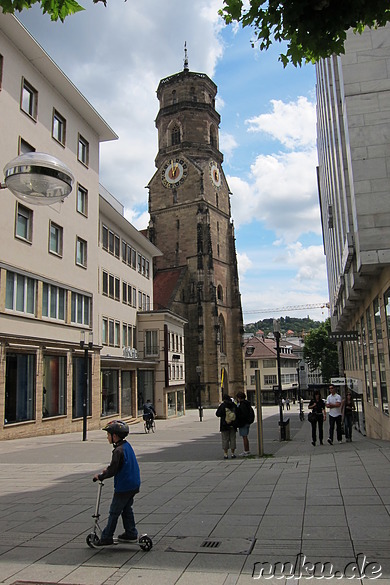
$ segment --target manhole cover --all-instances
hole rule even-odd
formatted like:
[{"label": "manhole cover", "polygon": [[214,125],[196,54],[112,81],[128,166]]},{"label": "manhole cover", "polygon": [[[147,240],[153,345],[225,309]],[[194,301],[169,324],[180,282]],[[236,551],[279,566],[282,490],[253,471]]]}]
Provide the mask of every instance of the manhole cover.
[{"label": "manhole cover", "polygon": [[249,555],[251,552],[255,543],[255,538],[215,538],[193,537],[179,537],[165,550],[172,552],[182,552],[205,553],[226,554]]}]

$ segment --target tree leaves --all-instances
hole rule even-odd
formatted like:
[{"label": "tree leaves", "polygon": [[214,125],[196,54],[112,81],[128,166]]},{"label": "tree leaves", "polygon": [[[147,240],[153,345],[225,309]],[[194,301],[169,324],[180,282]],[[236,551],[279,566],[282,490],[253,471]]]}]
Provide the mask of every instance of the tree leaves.
[{"label": "tree leaves", "polygon": [[307,362],[311,371],[320,369],[324,382],[329,382],[332,376],[338,376],[339,372],[337,344],[329,340],[329,335],[331,331],[330,319],[325,320],[317,329],[313,330],[305,337],[304,342],[303,357]]},{"label": "tree leaves", "polygon": [[301,66],[303,62],[314,62],[332,55],[344,53],[344,44],[347,30],[353,28],[356,33],[361,33],[366,26],[373,28],[385,25],[390,19],[390,0],[289,0],[285,1],[275,0],[249,0],[249,5],[239,0],[224,0],[225,6],[219,12],[227,24],[237,21],[244,27],[249,26],[253,27],[256,37],[252,45],[258,45],[261,50],[267,50],[274,42],[287,43],[287,51],[280,54],[279,59],[285,67],[288,63]]},{"label": "tree leaves", "polygon": [[0,0],[0,6],[4,13],[8,13],[21,12],[22,10],[31,8],[35,3],[39,3],[44,14],[49,14],[52,21],[62,20],[62,23],[67,16],[83,10],[85,9],[74,0]]}]

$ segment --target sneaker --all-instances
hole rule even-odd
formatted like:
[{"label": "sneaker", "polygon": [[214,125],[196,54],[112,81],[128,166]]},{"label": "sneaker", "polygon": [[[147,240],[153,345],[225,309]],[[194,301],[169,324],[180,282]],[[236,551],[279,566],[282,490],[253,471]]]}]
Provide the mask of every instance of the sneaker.
[{"label": "sneaker", "polygon": [[321,439],[320,444],[321,445],[323,445],[323,441]]},{"label": "sneaker", "polygon": [[234,455],[233,453],[231,456],[231,459],[235,459],[236,457],[235,453]]},{"label": "sneaker", "polygon": [[329,438],[328,437],[327,442],[331,445],[333,445],[333,441]]},{"label": "sneaker", "polygon": [[96,546],[108,546],[113,544],[113,539],[112,537],[110,538],[100,539],[96,544]]},{"label": "sneaker", "polygon": [[127,533],[124,533],[118,536],[118,541],[120,542],[133,543],[137,543],[138,541],[138,536],[134,537],[130,537],[125,534]]},{"label": "sneaker", "polygon": [[228,458],[228,456],[226,455],[224,455],[224,460],[227,460]]},{"label": "sneaker", "polygon": [[312,441],[312,445],[315,446],[316,446],[316,442],[314,441]]},{"label": "sneaker", "polygon": [[244,452],[240,454],[240,456],[245,457],[249,456],[250,455],[250,451],[244,451]]}]

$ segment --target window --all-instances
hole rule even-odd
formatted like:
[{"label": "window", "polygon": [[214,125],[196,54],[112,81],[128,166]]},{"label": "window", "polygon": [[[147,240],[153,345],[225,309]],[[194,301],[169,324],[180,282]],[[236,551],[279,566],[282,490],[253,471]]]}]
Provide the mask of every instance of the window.
[{"label": "window", "polygon": [[7,353],[6,356],[6,369],[7,375],[5,378],[5,424],[16,423],[35,419],[35,390],[36,368],[36,356],[32,354]]},{"label": "window", "polygon": [[108,296],[108,273],[105,271],[103,271],[102,276],[102,294],[106,296]]},{"label": "window", "polygon": [[[83,401],[85,382],[85,362],[84,357],[73,357],[73,364],[72,371],[73,369],[72,390],[72,418],[78,418],[83,416]],[[88,384],[87,393],[87,416],[91,415],[92,376],[90,374],[92,371],[92,360],[90,356],[88,359],[88,371],[89,375],[87,375]]]},{"label": "window", "polygon": [[26,276],[9,271],[7,271],[6,284],[6,293],[5,308],[11,310],[32,315],[35,315],[36,295],[36,281],[33,279]]},{"label": "window", "polygon": [[28,153],[37,151],[36,150],[36,149],[26,141],[20,137],[19,138],[19,147],[18,149],[19,155]]},{"label": "window", "polygon": [[254,369],[258,368],[258,360],[250,360],[250,368],[256,368]]},{"label": "window", "polygon": [[43,283],[42,300],[42,316],[63,321],[65,321],[65,315],[66,293],[65,289],[63,289],[54,285],[50,285],[46,283]]},{"label": "window", "polygon": [[77,189],[76,208],[77,212],[83,214],[81,215],[87,216],[88,214],[88,191],[83,187],[79,184],[78,185]]},{"label": "window", "polygon": [[23,111],[35,120],[37,119],[38,96],[38,92],[22,77],[21,99],[20,106]]},{"label": "window", "polygon": [[66,356],[53,356],[45,355],[43,359],[43,387],[42,410],[42,415],[44,418],[54,416],[66,415]]},{"label": "window", "polygon": [[66,121],[54,108],[53,112],[52,131],[52,135],[54,139],[64,146],[66,137]]},{"label": "window", "polygon": [[158,336],[157,338],[158,331],[156,330],[147,330],[149,331],[145,331],[145,356],[153,356],[158,355]]},{"label": "window", "polygon": [[87,242],[78,236],[76,239],[76,264],[85,268],[87,267]]},{"label": "window", "polygon": [[132,305],[135,309],[136,308],[137,302],[137,292],[136,288],[133,288],[132,294],[133,296],[132,301]]},{"label": "window", "polygon": [[254,375],[250,375],[250,385],[253,386],[256,384],[256,376]]},{"label": "window", "polygon": [[88,166],[89,162],[89,145],[88,141],[84,139],[81,135],[79,135],[78,140],[78,160],[86,166]]},{"label": "window", "polygon": [[59,226],[53,222],[50,222],[49,233],[49,252],[57,255],[62,257],[63,249],[63,227]]},{"label": "window", "polygon": [[263,367],[266,368],[275,368],[276,366],[276,360],[274,359],[264,359],[263,362]]},{"label": "window", "polygon": [[119,371],[111,369],[102,369],[101,373],[102,393],[101,399],[102,409],[102,416],[106,416],[115,414],[118,412],[119,398]]},{"label": "window", "polygon": [[138,309],[141,310],[142,310],[142,292],[140,291],[138,291]]},{"label": "window", "polygon": [[102,246],[104,250],[108,251],[108,229],[107,227],[103,225],[102,228]]},{"label": "window", "polygon": [[91,297],[79,293],[71,292],[71,322],[88,326],[90,325],[91,317]]},{"label": "window", "polygon": [[277,383],[277,376],[275,375],[265,375],[264,378],[264,384],[267,385],[276,385]]},{"label": "window", "polygon": [[171,144],[174,145],[180,144],[181,140],[180,139],[180,129],[176,126],[172,129],[171,138]]},{"label": "window", "polygon": [[30,209],[19,203],[17,203],[16,211],[16,215],[15,236],[28,242],[32,242],[32,227],[33,213]]}]

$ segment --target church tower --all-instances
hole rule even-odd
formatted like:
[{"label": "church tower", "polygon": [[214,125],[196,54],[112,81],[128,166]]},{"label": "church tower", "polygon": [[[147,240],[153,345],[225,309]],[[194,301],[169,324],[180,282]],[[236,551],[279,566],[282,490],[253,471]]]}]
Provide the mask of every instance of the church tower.
[{"label": "church tower", "polygon": [[219,149],[219,129],[220,117],[215,108],[216,86],[207,75],[189,71],[186,54],[183,71],[161,80],[157,90],[159,110],[156,120],[158,135],[158,151],[155,161],[157,171],[149,183],[149,238],[164,254],[155,260],[155,309],[170,309],[188,320],[185,333],[186,371],[186,406],[219,404],[223,391],[233,395],[244,386],[242,342],[243,325],[233,224],[231,220],[230,193],[222,168],[223,156]]}]

